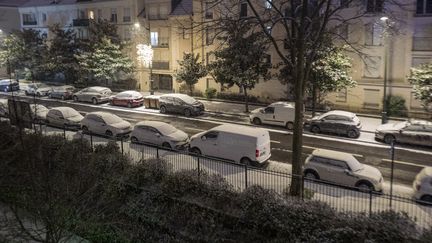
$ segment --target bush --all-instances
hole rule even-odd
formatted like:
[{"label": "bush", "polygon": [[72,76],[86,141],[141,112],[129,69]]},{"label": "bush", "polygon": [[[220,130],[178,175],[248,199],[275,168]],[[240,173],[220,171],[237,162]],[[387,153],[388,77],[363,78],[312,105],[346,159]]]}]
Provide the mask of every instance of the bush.
[{"label": "bush", "polygon": [[399,96],[387,96],[386,103],[387,101],[387,115],[390,116],[406,116],[406,113],[407,109],[405,104],[405,100],[403,97]]},{"label": "bush", "polygon": [[[244,95],[239,93],[222,92],[218,92],[220,93],[217,93],[216,98],[221,99],[244,102]],[[248,95],[249,99],[249,102],[254,103],[260,103],[259,101],[259,97],[257,96],[252,95]]]},{"label": "bush", "polygon": [[[179,93],[186,94],[190,95],[190,90],[188,85],[184,83],[182,83],[179,87]],[[201,91],[197,90],[196,91],[194,87],[193,88],[191,96],[198,97],[204,97],[203,93]]]},{"label": "bush", "polygon": [[206,89],[205,93],[205,97],[208,99],[212,99],[216,96],[217,90],[214,88],[209,88],[207,89]]}]

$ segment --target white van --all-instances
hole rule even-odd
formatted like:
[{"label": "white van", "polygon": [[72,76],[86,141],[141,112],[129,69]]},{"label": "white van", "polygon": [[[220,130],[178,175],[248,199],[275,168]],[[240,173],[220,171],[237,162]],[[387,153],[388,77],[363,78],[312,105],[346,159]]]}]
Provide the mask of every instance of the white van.
[{"label": "white van", "polygon": [[266,124],[283,126],[292,131],[294,122],[295,114],[295,107],[294,103],[286,102],[275,102],[264,108],[259,108],[251,111],[250,118],[250,122],[256,125]]},{"label": "white van", "polygon": [[269,133],[266,129],[230,124],[227,124],[218,126],[207,131],[196,134],[190,138],[190,152],[212,157],[216,157],[233,161],[244,164],[264,163],[270,158],[271,154]]}]

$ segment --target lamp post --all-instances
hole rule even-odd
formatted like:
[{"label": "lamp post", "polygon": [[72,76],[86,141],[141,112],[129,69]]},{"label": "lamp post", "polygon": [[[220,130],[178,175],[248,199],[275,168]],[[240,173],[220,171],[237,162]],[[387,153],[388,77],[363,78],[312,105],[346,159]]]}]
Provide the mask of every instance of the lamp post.
[{"label": "lamp post", "polygon": [[387,31],[388,27],[388,23],[387,23],[389,18],[385,16],[384,16],[379,19],[384,23],[383,40],[384,38],[384,69],[383,98],[383,105],[381,121],[383,125],[384,124],[387,123],[387,88],[388,76],[387,78],[388,60],[388,35]]}]

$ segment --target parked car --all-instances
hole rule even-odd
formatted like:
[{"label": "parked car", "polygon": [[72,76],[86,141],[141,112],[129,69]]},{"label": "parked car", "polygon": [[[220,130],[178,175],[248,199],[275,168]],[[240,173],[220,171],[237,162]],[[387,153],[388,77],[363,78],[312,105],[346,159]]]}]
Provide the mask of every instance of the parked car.
[{"label": "parked car", "polygon": [[376,140],[381,140],[389,144],[393,141],[400,143],[404,143],[416,145],[432,146],[432,122],[421,120],[410,120],[402,122],[394,123],[390,123],[381,125],[376,129],[375,136]]},{"label": "parked car", "polygon": [[105,112],[91,112],[86,115],[81,121],[81,129],[86,133],[91,133],[108,136],[109,137],[123,137],[131,132],[131,124],[119,117],[113,114]]},{"label": "parked car", "polygon": [[306,178],[327,181],[337,184],[355,187],[364,190],[382,191],[383,185],[383,178],[381,172],[377,169],[371,166],[360,163],[352,154],[322,149],[317,149],[312,152],[312,154],[306,159],[303,171]]},{"label": "parked car", "polygon": [[0,91],[6,92],[17,91],[20,89],[19,84],[16,80],[6,79],[2,79],[4,80],[0,80]]},{"label": "parked car", "polygon": [[189,138],[187,134],[171,125],[163,122],[155,121],[143,121],[136,124],[131,134],[131,141],[134,143],[148,143],[170,148],[180,149],[184,149],[189,142]]},{"label": "parked car", "polygon": [[413,183],[414,195],[415,200],[420,200],[425,202],[432,203],[432,167],[424,167],[417,175]]},{"label": "parked car", "polygon": [[42,105],[38,104],[29,104],[30,108],[31,116],[34,123],[44,123],[46,120],[47,114],[49,110],[48,109],[48,108]]},{"label": "parked car", "polygon": [[275,102],[264,108],[259,108],[251,111],[250,118],[250,122],[256,125],[267,124],[274,125],[283,126],[292,131],[294,122],[295,114],[295,107],[293,103],[287,102]]},{"label": "parked car", "polygon": [[207,131],[196,134],[191,137],[190,146],[190,152],[197,154],[200,154],[212,157],[216,157],[237,162],[244,164],[261,164],[266,162],[271,156],[270,139],[269,133],[267,130],[260,128],[245,126],[228,124],[218,126]]},{"label": "parked car", "polygon": [[49,86],[43,83],[29,83],[25,89],[25,91],[24,89],[26,95],[35,95],[40,97],[41,96],[47,96],[49,92],[50,92],[52,88]]},{"label": "parked car", "polygon": [[55,98],[64,100],[71,99],[75,90],[75,89],[73,86],[69,85],[65,85],[63,86],[53,87],[51,91],[48,93],[48,97],[51,98]]},{"label": "parked car", "polygon": [[81,90],[73,94],[73,100],[76,102],[82,101],[87,102],[91,102],[94,104],[96,104],[104,102],[108,102],[112,92],[109,88],[97,86],[92,86],[94,87],[89,87]]},{"label": "parked car", "polygon": [[0,117],[8,117],[9,112],[8,105],[8,99],[0,99]]},{"label": "parked car", "polygon": [[46,123],[53,126],[63,127],[67,128],[74,127],[78,128],[80,127],[80,123],[83,118],[83,117],[79,112],[72,108],[68,107],[56,107],[49,110],[46,117]]},{"label": "parked car", "polygon": [[161,113],[165,113],[169,112],[178,113],[188,116],[195,115],[199,115],[203,113],[205,109],[203,103],[187,95],[183,94],[174,93],[172,94],[167,94],[159,96],[159,108]]},{"label": "parked car", "polygon": [[141,93],[140,93],[136,91],[130,90],[128,91],[124,91],[110,97],[109,103],[112,105],[122,106],[126,106],[130,108],[134,107],[141,106],[143,105],[144,99]]},{"label": "parked car", "polygon": [[316,133],[326,132],[327,133],[332,133],[340,135],[346,135],[351,138],[356,138],[360,136],[361,123],[358,117],[354,113],[338,110],[333,110],[335,111],[330,111],[319,116],[316,116],[308,121],[307,123],[311,132]]}]

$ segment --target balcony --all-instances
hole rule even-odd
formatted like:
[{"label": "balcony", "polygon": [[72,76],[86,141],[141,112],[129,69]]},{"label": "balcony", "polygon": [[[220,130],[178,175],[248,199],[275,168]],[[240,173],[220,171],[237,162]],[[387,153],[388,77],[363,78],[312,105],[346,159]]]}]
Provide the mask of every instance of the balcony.
[{"label": "balcony", "polygon": [[151,14],[151,13],[148,15],[148,19],[151,20],[164,20],[168,19],[168,15],[166,14]]},{"label": "balcony", "polygon": [[158,70],[168,70],[170,69],[169,65],[169,61],[152,61],[152,68]]},{"label": "balcony", "polygon": [[169,38],[167,37],[161,37],[157,39],[157,41],[154,39],[151,40],[151,44],[153,48],[169,48]]},{"label": "balcony", "polygon": [[73,19],[73,26],[76,27],[88,27],[90,23],[90,20],[88,19]]},{"label": "balcony", "polygon": [[413,46],[412,50],[415,51],[432,51],[432,37],[413,37]]}]

